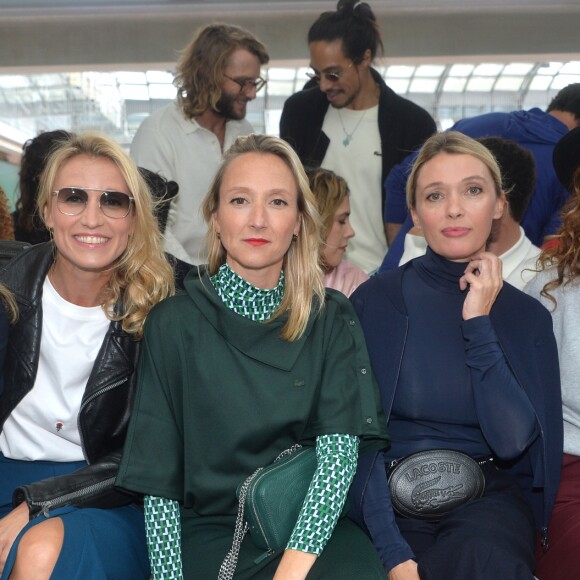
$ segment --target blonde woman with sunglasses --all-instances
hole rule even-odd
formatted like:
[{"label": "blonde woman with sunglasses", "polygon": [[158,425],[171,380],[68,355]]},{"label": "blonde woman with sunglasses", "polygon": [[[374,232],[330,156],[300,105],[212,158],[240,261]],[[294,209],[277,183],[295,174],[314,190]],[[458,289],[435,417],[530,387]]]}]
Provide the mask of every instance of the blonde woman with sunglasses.
[{"label": "blonde woman with sunglasses", "polygon": [[14,293],[20,316],[10,331],[4,376],[4,387],[0,394],[0,555],[1,578],[22,579],[66,578],[103,579],[147,578],[149,573],[142,512],[132,504],[132,497],[113,488],[135,389],[135,370],[145,318],[153,305],[174,292],[173,273],[163,254],[149,192],[134,163],[116,143],[100,135],[80,135],[63,140],[50,157],[40,183],[38,211],[50,233],[53,241],[23,250],[0,271],[0,280]]}]

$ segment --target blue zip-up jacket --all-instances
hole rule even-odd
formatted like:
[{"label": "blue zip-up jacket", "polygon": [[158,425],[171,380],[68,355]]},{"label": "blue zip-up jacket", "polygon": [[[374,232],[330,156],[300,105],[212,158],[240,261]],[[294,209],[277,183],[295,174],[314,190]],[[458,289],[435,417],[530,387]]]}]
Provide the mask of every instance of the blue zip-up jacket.
[{"label": "blue zip-up jacket", "polygon": [[[492,309],[490,317],[501,347],[514,375],[528,397],[535,411],[541,433],[518,460],[511,463],[508,469],[518,480],[532,507],[536,523],[545,541],[547,537],[547,527],[559,484],[563,445],[562,411],[557,348],[553,332],[550,314],[540,303],[505,283]],[[389,420],[392,405],[399,378],[399,371],[405,347],[409,321],[402,291],[402,278],[407,268],[412,266],[408,263],[398,269],[378,274],[360,286],[351,297],[363,329],[372,366],[380,388],[384,412]],[[351,517],[370,533],[387,570],[412,557],[412,552],[397,528],[390,503],[383,454],[379,452],[362,456],[351,490]]]}]

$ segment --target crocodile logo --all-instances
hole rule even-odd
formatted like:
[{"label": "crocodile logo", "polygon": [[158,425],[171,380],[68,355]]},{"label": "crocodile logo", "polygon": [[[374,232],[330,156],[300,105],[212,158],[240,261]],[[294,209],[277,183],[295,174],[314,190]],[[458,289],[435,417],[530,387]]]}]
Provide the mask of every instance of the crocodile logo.
[{"label": "crocodile logo", "polygon": [[450,501],[464,498],[466,494],[459,492],[463,488],[463,484],[451,485],[446,488],[433,488],[441,479],[441,475],[435,478],[417,485],[414,489],[411,496],[411,500],[416,509],[420,511],[427,509],[437,509],[442,505]]}]

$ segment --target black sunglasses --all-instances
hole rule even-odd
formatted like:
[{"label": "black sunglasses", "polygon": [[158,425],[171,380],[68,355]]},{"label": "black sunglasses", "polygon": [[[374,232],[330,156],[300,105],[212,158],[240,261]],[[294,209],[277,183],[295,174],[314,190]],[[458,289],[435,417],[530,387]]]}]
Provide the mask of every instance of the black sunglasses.
[{"label": "black sunglasses", "polygon": [[327,72],[320,73],[313,71],[307,71],[306,76],[310,79],[318,83],[319,83],[323,76],[326,80],[334,83],[339,81],[346,72],[349,69],[356,63],[353,61],[344,69],[340,71],[334,72],[331,71]]}]

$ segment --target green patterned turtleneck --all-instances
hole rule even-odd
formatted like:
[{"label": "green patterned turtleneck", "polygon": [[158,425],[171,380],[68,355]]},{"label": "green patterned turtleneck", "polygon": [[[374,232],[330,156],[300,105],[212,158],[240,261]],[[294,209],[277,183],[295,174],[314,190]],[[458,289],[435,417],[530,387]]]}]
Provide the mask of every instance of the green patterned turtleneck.
[{"label": "green patterned turtleneck", "polygon": [[262,289],[255,287],[231,269],[228,264],[223,264],[215,275],[211,277],[211,281],[219,296],[227,307],[242,316],[255,321],[263,321],[269,319],[279,306],[284,294],[284,272],[281,271],[277,285],[271,289]]}]

